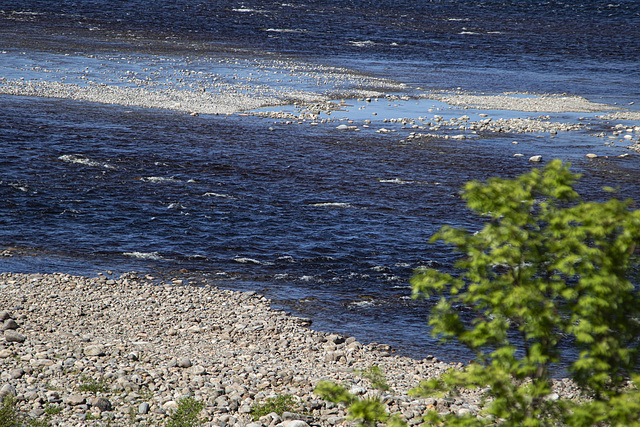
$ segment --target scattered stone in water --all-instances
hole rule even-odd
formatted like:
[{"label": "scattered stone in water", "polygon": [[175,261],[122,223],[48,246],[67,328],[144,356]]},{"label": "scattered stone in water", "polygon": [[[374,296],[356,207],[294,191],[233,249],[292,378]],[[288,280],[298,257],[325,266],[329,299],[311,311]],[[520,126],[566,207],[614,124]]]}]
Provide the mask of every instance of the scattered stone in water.
[{"label": "scattered stone in water", "polygon": [[531,162],[538,163],[543,161],[542,156],[540,155],[536,155],[529,158],[530,163]]}]

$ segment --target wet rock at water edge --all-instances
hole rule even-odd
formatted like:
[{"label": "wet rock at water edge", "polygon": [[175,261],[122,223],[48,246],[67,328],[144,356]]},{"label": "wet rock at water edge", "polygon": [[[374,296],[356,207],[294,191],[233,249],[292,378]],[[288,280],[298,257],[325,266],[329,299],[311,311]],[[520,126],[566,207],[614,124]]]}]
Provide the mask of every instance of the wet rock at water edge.
[{"label": "wet rock at water edge", "polygon": [[543,159],[541,155],[534,155],[536,156],[532,156],[529,158],[529,162],[535,163],[539,163],[543,161]]}]

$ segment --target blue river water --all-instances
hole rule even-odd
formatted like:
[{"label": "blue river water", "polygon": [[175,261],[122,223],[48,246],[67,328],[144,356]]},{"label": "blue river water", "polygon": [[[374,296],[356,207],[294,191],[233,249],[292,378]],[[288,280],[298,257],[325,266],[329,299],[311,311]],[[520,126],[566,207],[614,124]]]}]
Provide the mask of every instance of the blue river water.
[{"label": "blue river water", "polygon": [[[445,246],[428,244],[429,237],[443,225],[475,228],[480,221],[469,214],[458,194],[463,182],[495,176],[514,176],[534,166],[511,155],[521,152],[565,159],[584,175],[579,188],[587,198],[604,198],[603,185],[618,187],[622,196],[640,199],[639,156],[615,157],[626,151],[580,131],[561,135],[487,135],[468,143],[432,139],[408,143],[401,137],[371,131],[344,133],[331,126],[289,126],[240,115],[195,117],[170,111],[112,106],[66,100],[0,95],[0,248],[14,255],[0,259],[2,271],[78,273],[141,271],[159,278],[181,278],[193,284],[210,284],[265,293],[287,309],[314,319],[314,327],[353,335],[362,340],[390,343],[399,353],[421,358],[432,353],[445,360],[462,361],[469,355],[454,345],[438,347],[425,326],[430,302],[411,301],[408,280],[419,265],[451,268],[453,257]],[[139,57],[182,58],[224,55],[248,60],[255,57],[276,58],[346,68],[363,75],[390,79],[405,84],[407,96],[430,90],[458,90],[491,94],[505,92],[566,93],[636,111],[640,102],[640,5],[635,1],[408,1],[160,1],[151,9],[148,1],[0,1],[0,61],[24,57],[29,70],[52,58],[114,54],[137,58],[141,69],[147,66]],[[611,132],[610,123],[600,121],[589,132]],[[395,112],[409,116],[412,103],[402,103]],[[596,147],[601,157],[592,161],[583,156]],[[14,68],[4,78],[20,78],[21,68]],[[566,114],[564,120],[577,121],[575,114]],[[95,72],[89,58],[82,65]],[[459,110],[456,115],[481,113]]]}]

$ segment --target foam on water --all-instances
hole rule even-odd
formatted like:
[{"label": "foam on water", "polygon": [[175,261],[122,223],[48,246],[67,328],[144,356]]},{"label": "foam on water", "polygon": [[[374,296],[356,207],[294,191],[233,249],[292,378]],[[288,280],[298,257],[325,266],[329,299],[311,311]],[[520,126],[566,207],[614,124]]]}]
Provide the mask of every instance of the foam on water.
[{"label": "foam on water", "polygon": [[96,161],[90,159],[81,155],[73,154],[69,154],[67,155],[63,155],[57,158],[60,160],[70,163],[84,165],[88,166],[99,167],[107,169],[117,169],[117,167],[112,165],[108,163],[103,163]]},{"label": "foam on water", "polygon": [[166,259],[159,254],[160,253],[153,251],[155,252],[126,252],[122,254],[125,256],[139,259],[156,260],[161,260]]}]

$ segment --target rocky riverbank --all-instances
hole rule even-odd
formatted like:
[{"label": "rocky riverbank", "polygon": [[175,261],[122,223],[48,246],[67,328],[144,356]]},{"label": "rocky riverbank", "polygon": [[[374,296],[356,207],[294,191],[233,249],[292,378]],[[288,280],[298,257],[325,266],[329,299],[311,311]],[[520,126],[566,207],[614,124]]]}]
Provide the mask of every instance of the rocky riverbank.
[{"label": "rocky riverbank", "polygon": [[113,279],[103,276],[88,278],[59,274],[43,275],[0,274],[0,302],[5,330],[3,342],[0,346],[1,394],[15,394],[18,409],[34,418],[49,417],[54,425],[97,425],[162,424],[184,397],[193,397],[206,405],[201,414],[205,425],[247,425],[253,421],[250,410],[270,398],[290,394],[297,404],[282,417],[264,417],[256,422],[264,427],[295,419],[311,425],[342,425],[345,421],[345,409],[318,399],[312,391],[319,380],[327,379],[350,384],[354,392],[367,396],[375,391],[353,371],[378,365],[387,377],[391,390],[384,398],[392,412],[399,412],[413,424],[419,423],[424,410],[435,407],[443,411],[478,411],[479,400],[473,395],[452,399],[411,399],[406,392],[422,379],[440,374],[452,366],[434,359],[421,361],[395,356],[387,345],[359,343],[353,338],[313,331],[308,328],[309,321],[270,309],[270,301],[256,293],[187,286],[178,281],[164,284],[132,273]]},{"label": "rocky riverbank", "polygon": [[[200,414],[203,425],[224,427],[235,425],[302,427],[309,425],[327,426],[349,424],[344,408],[321,400],[312,392],[319,380],[332,380],[349,385],[353,393],[368,396],[378,393],[354,371],[380,366],[391,388],[381,396],[392,413],[398,413],[412,425],[419,424],[424,411],[434,408],[441,412],[478,413],[480,397],[473,393],[442,399],[414,399],[406,393],[423,379],[436,376],[455,365],[447,364],[434,357],[418,360],[396,356],[388,345],[372,343],[363,344],[350,337],[312,331],[309,320],[293,317],[284,312],[271,309],[269,300],[253,292],[239,292],[207,287],[186,286],[179,279],[167,284],[132,272],[113,279],[100,274],[96,279],[62,274],[6,274],[0,274],[0,307],[5,339],[0,345],[1,395],[15,395],[18,410],[36,419],[46,418],[54,425],[74,426],[93,425],[162,425],[186,396],[202,402],[204,407]],[[286,412],[253,420],[250,409],[264,404],[269,398],[292,395],[295,404]],[[558,381],[558,392],[570,397],[578,392],[566,381]]]}]

